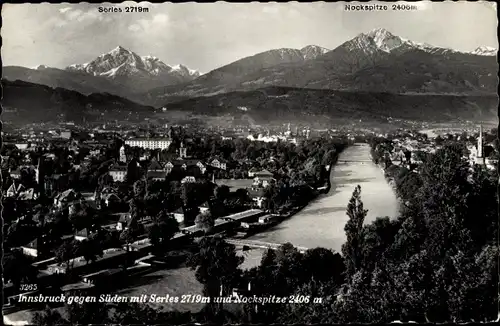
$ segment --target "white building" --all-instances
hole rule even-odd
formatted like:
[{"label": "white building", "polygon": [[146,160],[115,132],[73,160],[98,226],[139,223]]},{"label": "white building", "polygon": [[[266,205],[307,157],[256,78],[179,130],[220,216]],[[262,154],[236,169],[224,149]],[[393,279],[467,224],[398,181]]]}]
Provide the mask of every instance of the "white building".
[{"label": "white building", "polygon": [[121,146],[120,150],[119,151],[119,161],[125,163],[127,162],[126,153],[125,155],[125,150],[124,146]]},{"label": "white building", "polygon": [[478,138],[477,145],[468,147],[469,153],[469,160],[471,165],[475,164],[484,165],[486,164],[483,149],[482,127],[480,124],[479,138],[478,136]]},{"label": "white building", "polygon": [[171,139],[167,138],[134,138],[125,141],[125,144],[130,146],[131,147],[140,147],[146,149],[162,149],[160,150],[168,149],[171,143],[172,143]]},{"label": "white building", "polygon": [[122,182],[125,180],[127,172],[127,167],[125,166],[114,166],[109,170],[109,174],[113,179],[114,182]]}]

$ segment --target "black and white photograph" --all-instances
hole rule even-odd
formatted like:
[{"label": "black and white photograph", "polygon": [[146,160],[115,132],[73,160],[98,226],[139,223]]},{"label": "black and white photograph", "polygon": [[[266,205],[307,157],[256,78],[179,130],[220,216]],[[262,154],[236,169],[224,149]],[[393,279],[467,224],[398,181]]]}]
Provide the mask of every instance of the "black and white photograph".
[{"label": "black and white photograph", "polygon": [[1,175],[3,323],[7,325],[303,324],[448,323],[489,322],[499,321],[499,208],[498,65],[497,6],[493,1],[400,2],[214,2],[156,3],[127,1],[122,3],[2,3]]}]

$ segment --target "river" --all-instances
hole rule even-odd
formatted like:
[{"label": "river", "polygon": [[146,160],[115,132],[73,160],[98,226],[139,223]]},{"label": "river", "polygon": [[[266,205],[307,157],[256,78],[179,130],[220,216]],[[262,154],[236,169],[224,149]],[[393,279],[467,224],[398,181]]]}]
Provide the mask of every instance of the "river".
[{"label": "river", "polygon": [[[248,239],[274,243],[284,243],[289,242],[294,245],[308,248],[323,247],[340,252],[342,244],[346,241],[344,227],[347,221],[346,208],[354,190],[357,185],[361,185],[361,198],[368,212],[364,223],[370,223],[378,217],[388,216],[392,218],[396,217],[398,212],[398,203],[395,193],[384,178],[382,170],[371,161],[370,154],[370,148],[368,144],[356,144],[347,148],[339,157],[339,161],[331,170],[331,188],[327,194],[321,196],[312,202],[300,212],[276,226],[266,231],[253,236]],[[251,250],[244,253],[245,259],[242,268],[249,268],[259,265],[263,250]]]}]

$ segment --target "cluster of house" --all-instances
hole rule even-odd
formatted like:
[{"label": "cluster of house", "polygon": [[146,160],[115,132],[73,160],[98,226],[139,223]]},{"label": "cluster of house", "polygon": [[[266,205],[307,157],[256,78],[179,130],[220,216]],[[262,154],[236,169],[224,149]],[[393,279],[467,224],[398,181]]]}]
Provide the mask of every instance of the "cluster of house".
[{"label": "cluster of house", "polygon": [[251,134],[247,136],[247,139],[251,141],[272,142],[284,141],[295,144],[304,139],[309,139],[311,132],[309,128],[299,131],[298,126],[293,134],[290,128],[290,123],[288,123],[287,131],[280,134],[271,135],[269,130],[266,135],[262,134],[258,134],[257,137]]},{"label": "cluster of house", "polygon": [[[164,162],[160,162],[159,157],[151,160],[147,169],[147,180],[165,180],[168,174],[170,174],[175,167],[194,174],[185,177],[182,181],[183,183],[196,181],[196,174],[204,175],[209,167],[222,170],[226,170],[228,166],[228,162],[218,157],[214,157],[207,162],[200,160],[188,157],[186,149],[182,143],[179,152],[179,157],[176,159]],[[124,147],[120,147],[119,161],[110,168],[109,173],[115,182],[124,182],[127,171],[127,162],[128,162]],[[160,148],[164,149],[164,147],[154,147],[153,149]],[[165,146],[166,143],[162,145],[153,145],[156,146]],[[142,147],[145,148],[152,149],[150,147]]]},{"label": "cluster of house", "polygon": [[[403,166],[413,170],[419,165],[423,163],[419,152],[432,154],[436,152],[441,146],[430,140],[422,139],[408,136],[403,138],[396,138],[391,141],[394,146],[394,150],[389,154],[392,164]],[[491,170],[495,170],[498,162],[492,155],[495,151],[493,146],[490,144],[484,144],[482,126],[480,126],[479,135],[476,143],[471,142],[467,142],[467,146],[468,154],[463,158],[468,159],[471,165],[477,164],[485,166]],[[416,170],[418,173],[418,168]]]}]

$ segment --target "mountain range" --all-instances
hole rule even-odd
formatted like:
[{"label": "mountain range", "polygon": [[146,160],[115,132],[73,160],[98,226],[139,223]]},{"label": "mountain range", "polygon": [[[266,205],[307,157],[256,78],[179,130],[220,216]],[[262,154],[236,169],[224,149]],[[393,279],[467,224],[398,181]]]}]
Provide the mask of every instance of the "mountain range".
[{"label": "mountain range", "polygon": [[[144,101],[157,105],[163,102],[170,102],[169,98],[203,96],[238,90],[248,90],[271,86],[301,87],[308,88],[399,93],[483,94],[496,93],[498,66],[494,49],[484,47],[476,49],[473,53],[466,53],[414,42],[394,35],[385,29],[377,29],[365,34],[361,34],[336,48],[310,60],[284,60],[280,63],[261,67],[253,71],[242,69],[243,63],[280,50],[274,50],[243,59],[213,71],[188,83],[155,89],[148,92]],[[223,78],[230,67],[232,71],[237,71],[229,81]]]},{"label": "mountain range", "polygon": [[3,78],[11,80],[20,80],[47,85],[53,87],[63,87],[86,94],[97,92],[106,92],[127,97],[133,97],[133,94],[143,92],[155,87],[182,83],[190,81],[200,76],[199,72],[180,64],[172,66],[166,64],[156,57],[152,56],[141,56],[120,46],[107,53],[99,55],[96,59],[84,64],[74,64],[62,69],[53,68],[41,65],[34,69],[15,66],[8,66],[3,68]]},{"label": "mountain range", "polygon": [[[243,93],[254,94],[255,90],[279,87],[286,89],[306,89],[302,94],[313,94],[306,90],[328,90],[365,93],[384,93],[411,95],[446,95],[471,97],[496,95],[498,84],[498,64],[496,58],[497,50],[489,47],[480,47],[471,52],[463,52],[408,40],[395,35],[384,29],[379,28],[366,33],[362,33],[332,50],[315,45],[309,45],[300,49],[286,48],[274,49],[243,58],[203,74],[181,65],[171,66],[152,56],[141,56],[120,46],[87,63],[71,65],[64,69],[40,66],[35,69],[10,66],[3,68],[3,78],[11,81],[18,80],[49,86],[54,89],[64,88],[78,92],[83,96],[101,92],[118,95],[141,105],[161,107],[177,101],[183,108],[186,103],[205,103],[199,97],[216,98],[226,93],[238,94],[244,98]],[[196,98],[195,102],[189,101],[190,98]],[[372,99],[379,102],[379,96]]]}]

